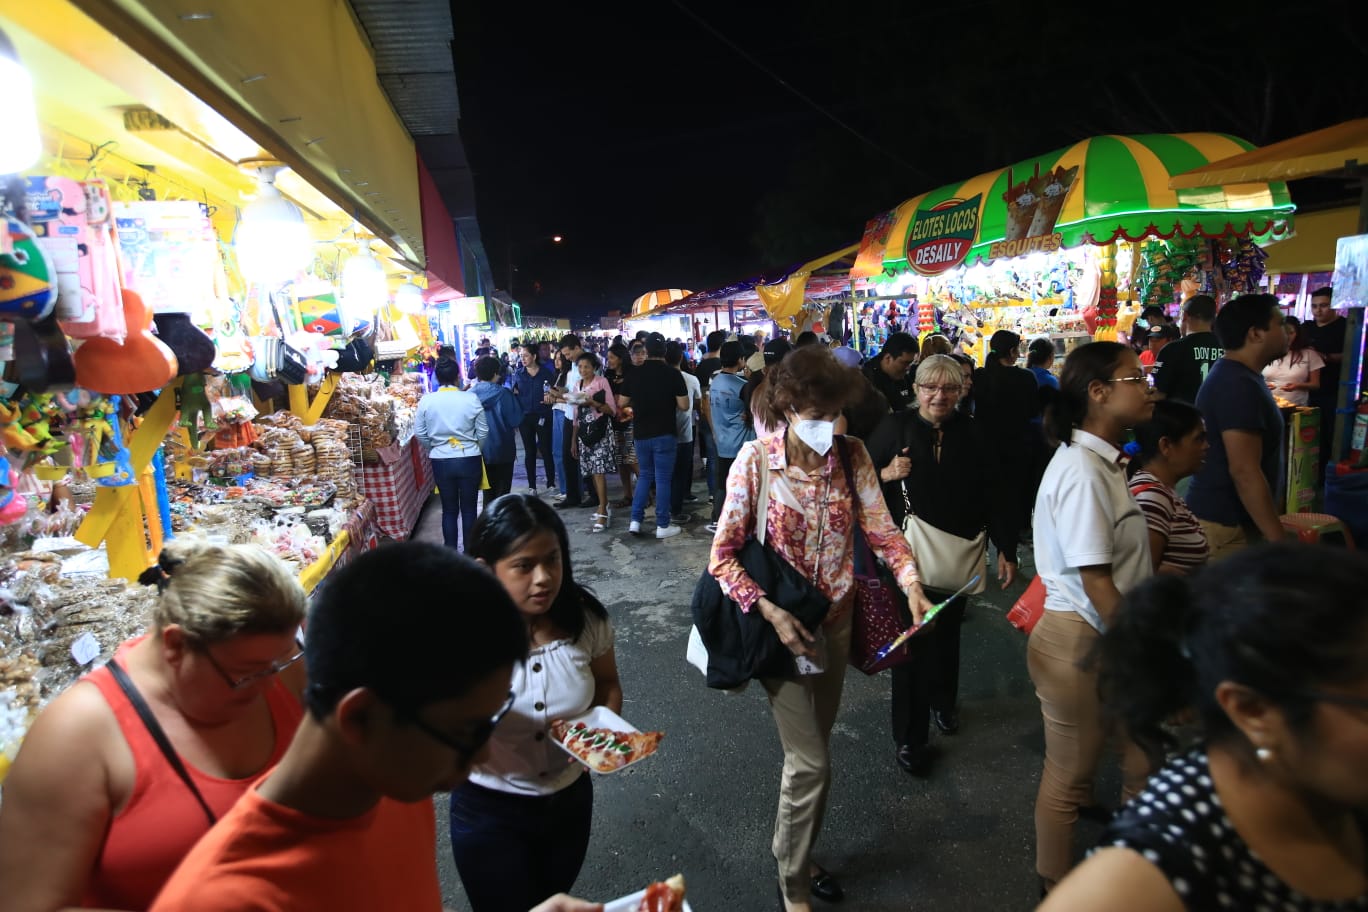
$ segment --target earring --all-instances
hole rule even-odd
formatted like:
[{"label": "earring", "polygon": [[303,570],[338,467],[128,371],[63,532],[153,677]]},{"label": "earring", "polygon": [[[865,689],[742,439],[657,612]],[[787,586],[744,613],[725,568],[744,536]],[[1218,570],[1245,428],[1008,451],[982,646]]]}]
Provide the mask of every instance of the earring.
[{"label": "earring", "polygon": [[1271,748],[1263,747],[1256,748],[1256,756],[1260,762],[1267,764],[1274,758],[1274,752]]}]

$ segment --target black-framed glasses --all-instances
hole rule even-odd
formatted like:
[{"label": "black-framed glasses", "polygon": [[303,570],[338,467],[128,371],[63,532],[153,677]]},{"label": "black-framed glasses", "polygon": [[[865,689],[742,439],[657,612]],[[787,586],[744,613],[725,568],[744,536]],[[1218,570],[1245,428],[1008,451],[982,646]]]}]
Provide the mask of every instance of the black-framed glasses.
[{"label": "black-framed glasses", "polygon": [[959,385],[939,385],[917,384],[917,388],[931,395],[939,393],[943,393],[947,395],[954,396],[961,394],[964,388]]},{"label": "black-framed glasses", "polygon": [[279,674],[304,658],[304,648],[302,642],[295,640],[296,651],[288,658],[273,663],[269,668],[240,677],[234,677],[217,661],[206,645],[200,651],[232,690],[240,690]]},{"label": "black-framed glasses", "polygon": [[462,737],[454,736],[440,730],[426,722],[414,711],[401,716],[402,720],[409,723],[436,741],[466,757],[474,757],[489,740],[499,724],[511,710],[515,701],[515,693],[510,691],[506,701],[498,712],[488,720],[472,725]]}]

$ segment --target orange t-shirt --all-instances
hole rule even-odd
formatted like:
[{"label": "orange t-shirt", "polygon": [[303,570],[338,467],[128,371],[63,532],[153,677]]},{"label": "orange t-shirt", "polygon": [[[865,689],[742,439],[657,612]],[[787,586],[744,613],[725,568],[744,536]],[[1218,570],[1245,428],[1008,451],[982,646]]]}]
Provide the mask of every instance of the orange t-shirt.
[{"label": "orange t-shirt", "polygon": [[410,912],[442,912],[442,903],[436,864],[434,808],[430,800],[410,805],[387,799],[359,818],[338,820],[313,817],[262,798],[257,785],[245,793],[231,811],[191,850],[152,905],[151,912],[329,912],[340,910],[401,909]]}]

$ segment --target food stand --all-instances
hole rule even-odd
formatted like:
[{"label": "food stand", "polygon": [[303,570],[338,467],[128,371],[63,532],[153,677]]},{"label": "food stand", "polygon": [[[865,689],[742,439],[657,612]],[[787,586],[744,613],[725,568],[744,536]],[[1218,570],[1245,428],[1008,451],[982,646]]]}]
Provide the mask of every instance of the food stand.
[{"label": "food stand", "polygon": [[1171,312],[1185,298],[1200,291],[1222,299],[1257,287],[1262,276],[1262,243],[1290,232],[1293,206],[1283,183],[1249,183],[1189,191],[1168,189],[1170,176],[1251,147],[1226,135],[1191,133],[1169,135],[1101,136],[925,193],[868,222],[851,278],[857,281],[854,305],[863,338],[875,340],[893,324],[920,332],[937,326],[961,337],[961,347],[982,362],[987,339],[996,329],[1010,328],[1027,337],[1051,334],[1060,340],[1113,339],[1127,332],[1143,305],[1156,304]]}]

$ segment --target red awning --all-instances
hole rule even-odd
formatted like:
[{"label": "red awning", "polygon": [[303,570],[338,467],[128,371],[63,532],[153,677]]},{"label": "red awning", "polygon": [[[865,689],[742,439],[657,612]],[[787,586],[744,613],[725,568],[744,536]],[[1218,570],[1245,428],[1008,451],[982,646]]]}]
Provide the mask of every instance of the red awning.
[{"label": "red awning", "polygon": [[428,287],[425,297],[428,301],[441,301],[464,296],[465,285],[459,244],[452,220],[435,183],[420,157],[417,161],[424,245],[427,259],[426,272]]}]

